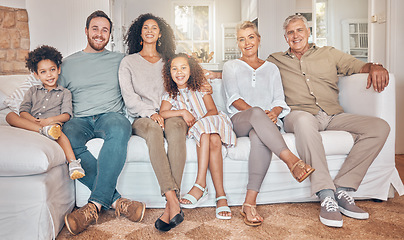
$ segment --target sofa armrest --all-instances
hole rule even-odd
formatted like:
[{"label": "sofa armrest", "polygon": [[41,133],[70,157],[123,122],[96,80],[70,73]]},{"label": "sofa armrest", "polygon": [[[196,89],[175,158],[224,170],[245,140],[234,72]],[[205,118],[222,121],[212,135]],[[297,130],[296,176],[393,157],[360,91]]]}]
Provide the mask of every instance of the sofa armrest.
[{"label": "sofa armrest", "polygon": [[363,74],[356,74],[349,76],[339,77],[339,84],[340,91],[339,96],[339,101],[345,112],[378,117],[384,119],[389,124],[391,129],[389,137],[395,141],[396,111],[396,98],[395,93],[396,89],[395,84],[396,84],[394,74],[389,74],[389,84],[382,93],[374,92],[373,86],[367,90],[366,88],[368,73]]},{"label": "sofa armrest", "polygon": [[[354,75],[342,77],[339,78],[339,89],[340,87],[339,101],[345,112],[382,118],[390,125],[390,133],[383,148],[376,159],[368,170],[371,174],[376,172],[375,177],[378,172],[383,172],[379,169],[389,169],[390,173],[391,179],[386,179],[386,182],[393,185],[400,194],[404,194],[404,188],[401,182],[395,182],[395,180],[400,178],[393,178],[398,174],[395,168],[395,145],[396,123],[396,100],[395,93],[396,89],[395,84],[396,84],[394,74],[389,75],[390,82],[383,92],[379,93],[374,91],[373,87],[366,89],[367,80],[368,74],[354,74]],[[359,192],[364,191],[362,192],[372,191],[369,189],[361,189],[360,186]],[[366,178],[362,181],[369,181],[370,177]]]},{"label": "sofa armrest", "polygon": [[396,112],[395,82],[395,78],[393,74],[389,75],[390,82],[383,92],[379,93],[374,91],[373,87],[366,89],[368,73],[364,74],[356,74],[349,76],[344,76],[339,78],[339,87],[340,91],[339,96],[339,101],[345,112],[378,117],[384,119],[389,124],[391,129],[390,133],[390,137],[395,138]]},{"label": "sofa armrest", "polygon": [[366,89],[368,73],[364,74],[356,74],[349,76],[339,77],[339,87],[340,91],[339,98],[340,103],[346,113],[351,113],[379,117],[387,121],[392,128],[395,127],[396,106],[395,104],[396,100],[395,95],[395,79],[393,74],[389,75],[390,82],[383,92],[379,93],[374,91],[373,87]]}]

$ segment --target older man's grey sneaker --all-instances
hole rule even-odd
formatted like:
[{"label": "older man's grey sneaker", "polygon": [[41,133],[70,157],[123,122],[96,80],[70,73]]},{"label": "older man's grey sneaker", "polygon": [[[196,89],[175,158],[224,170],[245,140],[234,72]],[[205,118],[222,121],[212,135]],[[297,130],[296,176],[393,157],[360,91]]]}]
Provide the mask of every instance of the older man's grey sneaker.
[{"label": "older man's grey sneaker", "polygon": [[353,198],[346,191],[342,190],[340,190],[335,194],[336,200],[339,206],[341,213],[345,215],[346,216],[357,219],[367,219],[369,218],[369,214],[357,206],[356,206]]},{"label": "older man's grey sneaker", "polygon": [[337,203],[334,199],[330,197],[326,197],[321,203],[320,216],[320,221],[325,225],[331,227],[342,227],[343,223],[342,216],[339,210],[338,204]]}]

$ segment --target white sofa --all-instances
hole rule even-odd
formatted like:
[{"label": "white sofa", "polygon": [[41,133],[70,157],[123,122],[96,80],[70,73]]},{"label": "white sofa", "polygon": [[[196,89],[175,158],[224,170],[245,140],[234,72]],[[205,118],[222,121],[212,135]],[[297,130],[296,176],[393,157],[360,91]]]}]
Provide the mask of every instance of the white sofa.
[{"label": "white sofa", "polygon": [[[404,188],[395,166],[395,80],[393,75],[390,76],[390,86],[383,92],[379,94],[370,89],[365,89],[367,74],[357,74],[352,76],[340,78],[340,101],[346,112],[376,116],[385,119],[391,127],[390,135],[383,149],[368,171],[358,191],[353,195],[357,198],[371,198],[384,200],[393,195],[392,186],[397,190],[400,195],[404,194]],[[118,181],[118,189],[123,196],[145,202],[148,208],[160,208],[165,206],[165,200],[161,197],[158,183],[150,163],[149,157],[145,140],[137,136],[132,136],[128,145],[127,161]],[[286,165],[277,156],[273,155],[273,159],[257,200],[257,204],[264,204],[286,202],[296,202],[317,201],[316,197],[311,195],[309,180],[299,184],[291,175]],[[223,148],[224,168],[224,186],[230,205],[241,205],[244,199],[248,177],[248,159],[250,144],[248,137],[238,138],[236,148]],[[340,131],[321,132],[331,174],[335,177],[353,144],[353,138],[348,132]],[[197,168],[196,148],[193,139],[187,139],[187,159],[184,172],[181,190],[184,195],[192,186],[196,178]],[[216,79],[211,82],[214,92],[213,97],[219,110],[226,111],[223,97],[224,95],[220,79]],[[90,192],[84,185],[76,180],[76,206],[83,206],[87,202]],[[215,197],[213,183],[208,177],[209,200],[201,206],[215,206]],[[93,154],[97,155],[101,147],[103,140],[95,139],[90,141],[87,145]],[[285,133],[284,138],[291,151],[297,154],[293,134]]]},{"label": "white sofa", "polygon": [[[57,143],[37,133],[11,127],[6,123],[4,119],[10,108],[3,109],[3,101],[0,101],[0,215],[0,239],[54,239],[62,228],[64,224],[64,215],[72,210],[75,204],[74,181],[69,179],[63,151]],[[16,88],[27,79],[27,75],[4,76],[3,74],[0,78],[0,98],[11,95]]]},{"label": "white sofa", "polygon": [[[88,189],[78,181],[75,181],[75,189],[72,182],[68,177],[63,152],[56,143],[36,133],[9,127],[3,118],[11,109],[0,109],[0,193],[0,239],[45,239],[54,238],[63,226],[63,215],[71,210],[75,201],[77,206],[82,206],[86,203],[90,193]],[[394,188],[400,195],[404,194],[404,187],[395,168],[395,83],[394,76],[390,75],[390,86],[380,94],[369,89],[365,90],[367,74],[358,74],[348,77],[340,77],[340,101],[347,112],[381,117],[389,123],[391,128],[390,135],[382,151],[369,169],[361,185],[354,196],[361,199],[371,198],[385,200],[394,195]],[[136,135],[129,140],[127,161],[118,181],[118,189],[123,196],[145,202],[148,208],[157,208],[164,207],[165,201],[160,195],[160,189],[149,159],[147,147],[144,140]],[[257,200],[259,204],[265,204],[285,202],[304,202],[317,200],[310,192],[310,180],[305,180],[302,184],[295,181],[284,163],[278,157],[274,156]],[[245,196],[248,172],[249,138],[239,138],[236,148],[223,148],[224,166],[224,185],[230,205],[241,205]],[[335,176],[352,146],[353,138],[349,133],[341,131],[321,132],[331,174]],[[187,157],[182,186],[182,194],[186,193],[195,181],[197,166],[196,150],[194,140],[187,139]],[[22,83],[27,76],[0,76],[0,94],[9,95]],[[213,97],[219,109],[224,111],[223,91],[220,78],[212,81],[214,92]],[[87,146],[96,157],[104,140],[92,139]],[[208,177],[209,198],[202,206],[214,206],[214,190],[212,182]],[[297,155],[293,134],[288,133],[283,135],[286,142],[292,151]]]}]

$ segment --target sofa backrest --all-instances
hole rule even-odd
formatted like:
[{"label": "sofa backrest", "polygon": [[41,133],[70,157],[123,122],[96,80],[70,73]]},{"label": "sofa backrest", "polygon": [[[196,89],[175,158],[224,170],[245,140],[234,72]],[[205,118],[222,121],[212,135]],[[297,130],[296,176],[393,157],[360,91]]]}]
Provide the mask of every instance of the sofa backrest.
[{"label": "sofa backrest", "polygon": [[7,96],[9,96],[26,80],[29,75],[0,75],[0,87],[1,85],[0,91],[4,93]]}]

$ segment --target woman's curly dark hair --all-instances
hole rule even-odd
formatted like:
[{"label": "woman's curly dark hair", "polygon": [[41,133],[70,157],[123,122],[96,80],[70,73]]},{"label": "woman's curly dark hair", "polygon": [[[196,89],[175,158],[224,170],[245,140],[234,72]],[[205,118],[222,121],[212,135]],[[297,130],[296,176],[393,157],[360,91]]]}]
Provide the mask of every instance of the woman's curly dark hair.
[{"label": "woman's curly dark hair", "polygon": [[33,72],[37,73],[38,67],[38,63],[43,60],[50,60],[54,62],[58,68],[59,68],[62,62],[62,54],[55,48],[47,45],[43,45],[39,47],[30,52],[26,58],[26,67],[32,72]]},{"label": "woman's curly dark hair", "polygon": [[164,85],[165,89],[169,94],[172,98],[176,99],[176,97],[179,92],[178,88],[171,76],[171,70],[170,72],[172,62],[175,58],[182,57],[186,59],[190,68],[190,76],[187,82],[187,87],[191,90],[195,91],[199,91],[205,80],[203,70],[202,68],[196,60],[196,59],[184,53],[180,53],[173,56],[173,57],[165,62],[162,72],[164,80]]},{"label": "woman's curly dark hair", "polygon": [[133,21],[125,37],[125,42],[128,47],[128,53],[130,54],[137,53],[141,51],[143,47],[141,44],[142,40],[141,34],[143,25],[146,20],[152,19],[156,21],[160,29],[161,37],[160,36],[161,46],[156,45],[157,52],[159,52],[161,56],[165,61],[173,56],[176,48],[175,44],[175,40],[173,31],[169,24],[163,19],[159,17],[157,17],[150,13],[146,13],[148,14],[143,14]]}]

